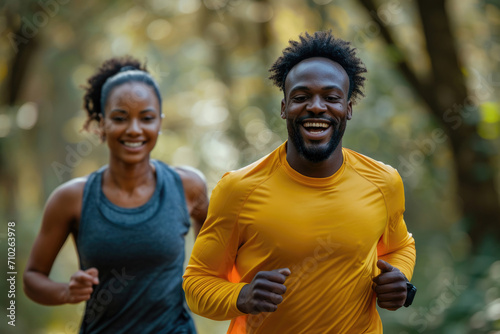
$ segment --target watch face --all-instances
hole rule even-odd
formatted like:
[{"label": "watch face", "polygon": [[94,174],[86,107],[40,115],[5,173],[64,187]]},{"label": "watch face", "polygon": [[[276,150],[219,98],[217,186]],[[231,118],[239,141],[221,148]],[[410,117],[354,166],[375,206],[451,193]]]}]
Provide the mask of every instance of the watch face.
[{"label": "watch face", "polygon": [[415,286],[408,282],[407,283],[407,297],[404,306],[407,307],[411,305],[415,296],[417,289]]}]

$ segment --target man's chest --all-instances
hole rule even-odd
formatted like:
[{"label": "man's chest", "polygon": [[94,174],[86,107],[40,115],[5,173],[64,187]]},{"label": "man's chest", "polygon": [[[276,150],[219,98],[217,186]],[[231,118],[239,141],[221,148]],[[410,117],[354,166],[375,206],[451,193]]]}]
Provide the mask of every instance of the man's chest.
[{"label": "man's chest", "polygon": [[270,256],[289,259],[291,261],[311,256],[318,257],[331,253],[334,249],[340,251],[343,255],[363,258],[377,243],[385,229],[387,221],[387,211],[383,194],[375,187],[354,187],[348,183],[340,184],[336,187],[324,188],[307,187],[300,184],[289,184],[279,187],[271,182],[256,189],[248,198],[240,213],[238,223],[243,252],[248,247],[264,256]]}]

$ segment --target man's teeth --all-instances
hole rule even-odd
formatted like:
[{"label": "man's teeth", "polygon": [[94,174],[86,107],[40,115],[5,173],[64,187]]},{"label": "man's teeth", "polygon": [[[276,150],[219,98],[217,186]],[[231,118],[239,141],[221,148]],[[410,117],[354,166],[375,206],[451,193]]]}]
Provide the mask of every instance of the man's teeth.
[{"label": "man's teeth", "polygon": [[144,144],[142,143],[144,142],[124,142],[124,145],[128,147],[134,147],[132,148],[138,147]]},{"label": "man's teeth", "polygon": [[306,124],[305,122],[303,126],[307,128],[307,127],[320,128],[328,128],[329,126],[329,124],[325,123],[319,123],[307,122]]}]

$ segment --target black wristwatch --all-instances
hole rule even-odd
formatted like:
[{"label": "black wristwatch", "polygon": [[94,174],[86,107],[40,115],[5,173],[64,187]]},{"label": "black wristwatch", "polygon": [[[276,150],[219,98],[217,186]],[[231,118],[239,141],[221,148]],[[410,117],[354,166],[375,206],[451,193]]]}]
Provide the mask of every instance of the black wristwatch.
[{"label": "black wristwatch", "polygon": [[411,305],[414,299],[417,289],[414,285],[409,282],[406,282],[407,288],[407,295],[406,300],[404,304],[404,307],[407,307]]}]

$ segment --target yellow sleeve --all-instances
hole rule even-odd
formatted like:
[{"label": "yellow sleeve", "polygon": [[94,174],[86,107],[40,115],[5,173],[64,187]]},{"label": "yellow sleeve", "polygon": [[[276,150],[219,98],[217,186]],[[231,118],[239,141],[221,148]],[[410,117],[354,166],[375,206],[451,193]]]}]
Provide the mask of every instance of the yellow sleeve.
[{"label": "yellow sleeve", "polygon": [[197,238],[184,277],[183,287],[185,291],[187,304],[194,313],[215,320],[228,320],[244,314],[237,309],[236,304],[238,296],[245,283],[236,283],[230,282],[230,275],[233,269],[239,244],[238,226],[237,219],[244,197],[236,195],[230,179],[226,173],[212,192],[207,218]]},{"label": "yellow sleeve", "polygon": [[398,173],[394,171],[387,191],[385,195],[387,204],[388,216],[388,222],[384,233],[380,239],[377,248],[378,258],[384,260],[400,270],[406,276],[408,280],[411,280],[416,259],[415,241],[411,233],[408,232],[403,216],[405,208],[404,190],[402,180]]}]

